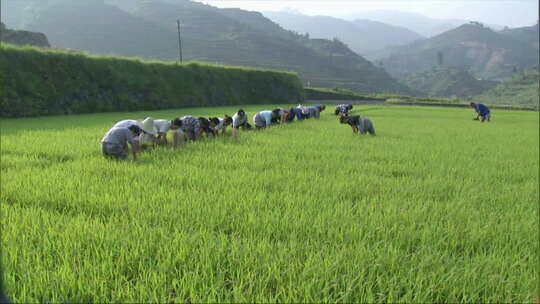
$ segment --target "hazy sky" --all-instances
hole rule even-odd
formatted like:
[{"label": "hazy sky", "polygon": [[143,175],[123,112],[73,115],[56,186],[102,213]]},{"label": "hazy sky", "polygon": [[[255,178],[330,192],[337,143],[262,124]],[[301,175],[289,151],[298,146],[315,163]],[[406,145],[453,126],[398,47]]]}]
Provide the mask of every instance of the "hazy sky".
[{"label": "hazy sky", "polygon": [[536,23],[538,19],[538,0],[411,0],[398,1],[394,0],[323,0],[306,1],[302,0],[291,0],[287,1],[279,0],[198,0],[211,5],[219,7],[237,7],[248,10],[261,11],[278,11],[286,8],[296,10],[308,15],[326,15],[344,18],[355,12],[378,10],[398,10],[419,13],[429,17],[441,19],[458,19],[473,20],[490,24],[507,25],[511,27],[528,26]]}]

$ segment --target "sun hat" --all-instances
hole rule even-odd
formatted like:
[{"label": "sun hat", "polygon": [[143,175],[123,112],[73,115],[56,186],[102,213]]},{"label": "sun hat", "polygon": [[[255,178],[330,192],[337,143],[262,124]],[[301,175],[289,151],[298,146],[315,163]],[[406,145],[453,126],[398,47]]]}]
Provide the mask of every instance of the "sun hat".
[{"label": "sun hat", "polygon": [[137,123],[138,126],[145,132],[151,135],[155,135],[157,132],[157,130],[154,124],[154,119],[150,117],[148,117],[143,120],[143,121],[138,120]]}]

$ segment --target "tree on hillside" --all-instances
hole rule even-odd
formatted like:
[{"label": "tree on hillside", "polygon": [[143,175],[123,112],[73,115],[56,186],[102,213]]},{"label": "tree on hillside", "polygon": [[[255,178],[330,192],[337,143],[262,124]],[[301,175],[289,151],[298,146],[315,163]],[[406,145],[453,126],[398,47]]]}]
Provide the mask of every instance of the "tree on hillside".
[{"label": "tree on hillside", "polygon": [[485,27],[484,26],[482,23],[475,21],[470,21],[470,24],[473,25],[481,27]]},{"label": "tree on hillside", "polygon": [[443,53],[440,51],[438,51],[437,54],[437,61],[439,66],[442,66],[443,64]]}]

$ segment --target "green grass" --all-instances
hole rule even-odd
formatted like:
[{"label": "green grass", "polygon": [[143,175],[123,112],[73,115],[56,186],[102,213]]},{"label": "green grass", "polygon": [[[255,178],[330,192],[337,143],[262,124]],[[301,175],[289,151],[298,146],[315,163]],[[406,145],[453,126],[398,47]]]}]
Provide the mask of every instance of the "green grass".
[{"label": "green grass", "polygon": [[[472,302],[533,302],[538,296],[539,115],[531,112],[493,111],[492,123],[474,122],[472,109],[357,106],[353,112],[371,117],[379,136],[354,136],[348,126],[338,124],[331,111],[323,112],[321,120],[296,123],[259,132],[243,133],[237,142],[228,137],[191,144],[179,150],[164,148],[142,155],[138,161],[109,161],[100,156],[99,139],[115,121],[125,118],[169,118],[190,113],[197,115],[232,114],[236,108],[200,108],[141,113],[115,113],[8,120],[1,120],[2,140],[1,150],[2,260],[7,292],[13,302],[381,302]],[[265,106],[245,106],[250,115]]]}]

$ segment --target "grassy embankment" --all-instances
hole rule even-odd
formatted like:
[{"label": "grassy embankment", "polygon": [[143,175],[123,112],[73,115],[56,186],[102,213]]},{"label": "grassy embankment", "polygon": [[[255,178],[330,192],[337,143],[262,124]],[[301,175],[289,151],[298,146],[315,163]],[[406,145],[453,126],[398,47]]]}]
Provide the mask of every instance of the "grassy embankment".
[{"label": "grassy embankment", "polygon": [[[272,128],[262,132],[242,133],[238,143],[227,138],[190,144],[179,150],[164,148],[143,155],[138,161],[114,162],[100,156],[99,139],[114,121],[125,118],[169,118],[190,113],[196,115],[232,114],[237,108],[203,108],[137,113],[118,113],[3,120],[1,154],[2,256],[8,293],[14,302],[354,302],[475,302],[531,302],[537,298],[539,161],[539,122],[538,113],[503,111],[493,113],[493,122],[483,124],[472,120],[472,110],[419,107],[356,107],[353,111],[371,117],[379,136],[353,137],[349,126],[339,125],[329,110],[321,119]],[[270,106],[246,106],[249,114]]]},{"label": "grassy embankment", "polygon": [[302,85],[297,75],[292,73],[224,66],[216,66],[203,63],[193,62],[178,65],[171,63],[114,57],[92,56],[84,53],[4,45],[0,50],[0,70],[4,77],[3,86],[4,94],[0,104],[0,117],[13,117],[100,112],[151,110],[186,107],[249,104],[293,103],[302,101],[304,97]]}]

